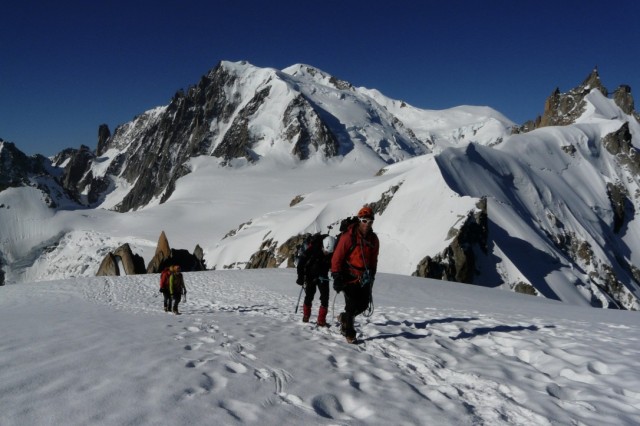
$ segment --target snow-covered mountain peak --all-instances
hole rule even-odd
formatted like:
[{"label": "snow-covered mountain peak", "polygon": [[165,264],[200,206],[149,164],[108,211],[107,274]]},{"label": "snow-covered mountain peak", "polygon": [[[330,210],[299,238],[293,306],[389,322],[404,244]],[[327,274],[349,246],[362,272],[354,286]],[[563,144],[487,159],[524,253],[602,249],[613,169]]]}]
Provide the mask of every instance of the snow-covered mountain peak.
[{"label": "snow-covered mountain peak", "polygon": [[[111,245],[127,242],[147,260],[161,230],[178,247],[201,246],[208,267],[218,269],[288,265],[296,243],[306,232],[335,232],[339,220],[356,212],[364,203],[374,206],[381,245],[380,271],[457,281],[518,291],[577,304],[638,309],[640,273],[640,226],[635,216],[640,207],[640,156],[637,149],[638,126],[629,89],[622,87],[610,100],[591,77],[587,89],[554,94],[548,103],[548,117],[557,117],[556,125],[541,126],[528,133],[512,134],[514,123],[490,107],[460,106],[441,111],[421,109],[387,97],[375,89],[355,88],[310,65],[298,64],[281,71],[240,62],[222,62],[193,86],[176,93],[169,104],[149,110],[112,132],[102,128],[96,154],[87,147],[62,153],[53,162],[20,160],[27,165],[19,175],[12,175],[10,186],[31,185],[30,197],[42,190],[51,196],[33,203],[60,207],[52,217],[12,211],[10,207],[28,205],[19,201],[20,191],[0,193],[0,222],[7,242],[28,241],[29,248],[19,253],[3,247],[0,258],[9,277],[39,279],[73,270],[89,276]],[[78,250],[85,254],[82,267],[64,265]],[[8,151],[6,143],[0,154],[4,159]]]},{"label": "snow-covered mountain peak", "polygon": [[315,67],[303,64],[296,64],[282,70],[283,73],[291,76],[297,79],[306,81],[340,90],[353,90],[353,86],[348,82],[337,78]]}]

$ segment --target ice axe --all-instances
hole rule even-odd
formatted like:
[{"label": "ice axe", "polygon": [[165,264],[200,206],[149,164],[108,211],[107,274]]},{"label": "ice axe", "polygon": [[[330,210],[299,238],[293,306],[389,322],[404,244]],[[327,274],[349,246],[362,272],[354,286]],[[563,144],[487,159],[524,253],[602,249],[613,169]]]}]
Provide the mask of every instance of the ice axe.
[{"label": "ice axe", "polygon": [[295,313],[299,312],[298,311],[299,304],[301,297],[303,291],[305,286],[303,285],[302,284],[300,291],[296,305],[295,309]]}]

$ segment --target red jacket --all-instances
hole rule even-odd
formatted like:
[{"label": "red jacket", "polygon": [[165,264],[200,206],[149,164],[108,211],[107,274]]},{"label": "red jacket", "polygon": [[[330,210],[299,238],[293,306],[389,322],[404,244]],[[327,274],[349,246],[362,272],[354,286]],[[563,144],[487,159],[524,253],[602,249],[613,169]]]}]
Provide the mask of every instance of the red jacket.
[{"label": "red jacket", "polygon": [[351,283],[359,281],[366,268],[374,276],[376,272],[379,249],[379,241],[377,236],[372,230],[368,235],[364,236],[358,231],[358,223],[348,228],[340,237],[333,254],[331,268],[332,273],[342,273],[346,283]]}]

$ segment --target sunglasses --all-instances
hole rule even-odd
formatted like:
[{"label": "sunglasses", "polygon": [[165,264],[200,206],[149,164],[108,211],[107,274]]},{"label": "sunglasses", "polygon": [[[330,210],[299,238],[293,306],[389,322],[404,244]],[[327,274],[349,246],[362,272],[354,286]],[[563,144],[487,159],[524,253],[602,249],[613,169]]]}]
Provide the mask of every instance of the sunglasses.
[{"label": "sunglasses", "polygon": [[364,224],[370,224],[368,223],[372,224],[374,221],[373,219],[365,218],[359,218],[360,222]]}]

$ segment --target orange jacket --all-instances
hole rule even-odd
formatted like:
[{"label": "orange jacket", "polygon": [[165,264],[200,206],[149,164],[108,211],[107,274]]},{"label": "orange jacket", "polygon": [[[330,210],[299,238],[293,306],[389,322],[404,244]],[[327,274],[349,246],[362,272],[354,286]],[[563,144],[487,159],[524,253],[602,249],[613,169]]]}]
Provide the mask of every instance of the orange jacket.
[{"label": "orange jacket", "polygon": [[331,268],[332,273],[342,273],[347,284],[359,281],[366,268],[374,276],[377,269],[377,264],[379,249],[379,241],[377,236],[372,230],[368,235],[364,236],[358,231],[358,224],[354,224],[347,229],[340,237],[333,254]]}]

